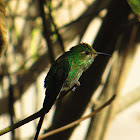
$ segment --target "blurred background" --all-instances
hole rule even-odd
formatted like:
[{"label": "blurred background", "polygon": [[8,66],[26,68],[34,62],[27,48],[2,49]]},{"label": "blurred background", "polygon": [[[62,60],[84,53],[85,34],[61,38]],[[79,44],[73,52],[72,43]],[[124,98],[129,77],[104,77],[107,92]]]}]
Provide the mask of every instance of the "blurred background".
[{"label": "blurred background", "polygon": [[[7,49],[0,59],[0,130],[16,122],[25,118],[41,109],[45,95],[44,84],[44,80],[51,65],[55,60],[57,58],[71,47],[81,42],[85,42],[89,44],[97,51],[112,54],[111,57],[101,55],[97,57],[91,67],[84,73],[80,79],[81,86],[77,88],[75,92],[71,92],[62,99],[56,103],[46,116],[42,127],[41,134],[50,131],[74,121],[90,113],[106,102],[113,94],[117,94],[115,101],[109,106],[91,118],[86,120],[74,127],[54,135],[50,136],[44,139],[51,140],[110,140],[138,140],[140,136],[140,101],[140,41],[140,25],[136,16],[132,11],[126,0],[122,0],[4,0],[6,7],[6,18],[7,30],[4,25],[4,28],[7,32]],[[0,137],[0,140],[27,140],[33,138],[35,134],[38,121],[37,119],[15,130]],[[0,7],[3,7],[2,0],[0,0]],[[0,25],[2,25],[2,18],[0,21]]]}]

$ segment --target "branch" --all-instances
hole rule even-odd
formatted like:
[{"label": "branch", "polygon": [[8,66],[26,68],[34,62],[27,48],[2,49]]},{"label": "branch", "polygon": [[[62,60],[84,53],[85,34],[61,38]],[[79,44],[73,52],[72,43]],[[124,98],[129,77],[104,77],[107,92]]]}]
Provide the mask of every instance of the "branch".
[{"label": "branch", "polygon": [[32,115],[26,118],[25,119],[18,122],[17,123],[10,126],[4,129],[0,130],[0,136],[5,134],[23,125],[24,125],[29,122],[35,120],[33,119],[37,119],[39,116],[40,118],[43,111],[43,109],[42,109]]},{"label": "branch", "polygon": [[[46,17],[46,14],[44,10],[44,2],[46,1],[42,0],[37,1],[39,2],[40,14],[40,15],[42,19],[43,25],[43,34],[45,38],[46,42],[48,45],[49,55],[51,59],[52,64],[53,63],[55,59],[54,60],[54,56],[52,48],[53,44],[51,38],[52,32],[51,28],[51,24],[48,14]],[[50,2],[49,0],[48,2]]]},{"label": "branch", "polygon": [[90,114],[75,121],[62,127],[51,131],[46,133],[46,134],[43,135],[38,138],[41,139],[42,139],[54,134],[58,133],[65,130],[70,128],[78,124],[86,119],[90,118],[91,117],[103,109],[107,106],[111,104],[114,99],[115,99],[116,95],[114,94],[111,98],[100,107],[99,108],[95,110]]}]

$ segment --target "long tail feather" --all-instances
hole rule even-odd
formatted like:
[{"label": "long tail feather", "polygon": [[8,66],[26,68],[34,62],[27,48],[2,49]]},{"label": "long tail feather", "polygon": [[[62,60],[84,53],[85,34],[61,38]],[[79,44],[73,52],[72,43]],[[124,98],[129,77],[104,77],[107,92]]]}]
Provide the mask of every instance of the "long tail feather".
[{"label": "long tail feather", "polygon": [[39,133],[41,129],[42,124],[45,116],[45,112],[40,119],[38,124],[36,134],[34,140],[37,140],[39,135]]}]

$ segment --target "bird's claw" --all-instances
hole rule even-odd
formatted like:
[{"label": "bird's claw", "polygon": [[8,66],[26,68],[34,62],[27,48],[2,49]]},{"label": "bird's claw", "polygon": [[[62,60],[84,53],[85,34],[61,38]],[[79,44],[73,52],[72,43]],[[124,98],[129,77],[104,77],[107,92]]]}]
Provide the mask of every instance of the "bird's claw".
[{"label": "bird's claw", "polygon": [[77,81],[75,85],[72,89],[73,93],[75,91],[77,87],[81,85],[79,81]]}]

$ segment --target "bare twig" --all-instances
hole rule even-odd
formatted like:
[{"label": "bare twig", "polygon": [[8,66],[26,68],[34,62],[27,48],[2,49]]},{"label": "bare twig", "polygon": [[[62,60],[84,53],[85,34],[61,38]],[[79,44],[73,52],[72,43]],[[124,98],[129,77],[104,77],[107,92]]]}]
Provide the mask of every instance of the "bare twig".
[{"label": "bare twig", "polygon": [[25,119],[18,122],[17,123],[10,126],[4,129],[0,130],[0,136],[5,134],[23,125],[24,125],[29,122],[32,121],[37,118],[40,117],[43,111],[43,109],[40,110],[32,115],[26,118]]},{"label": "bare twig", "polygon": [[39,137],[39,139],[41,139],[45,138],[49,136],[57,133],[63,131],[72,127],[78,124],[86,119],[88,119],[89,118],[103,109],[107,106],[111,104],[111,102],[115,99],[116,95],[114,94],[109,100],[100,107],[99,108],[95,110],[90,114],[75,121],[69,124],[62,127],[49,132],[48,132],[45,134]]}]

